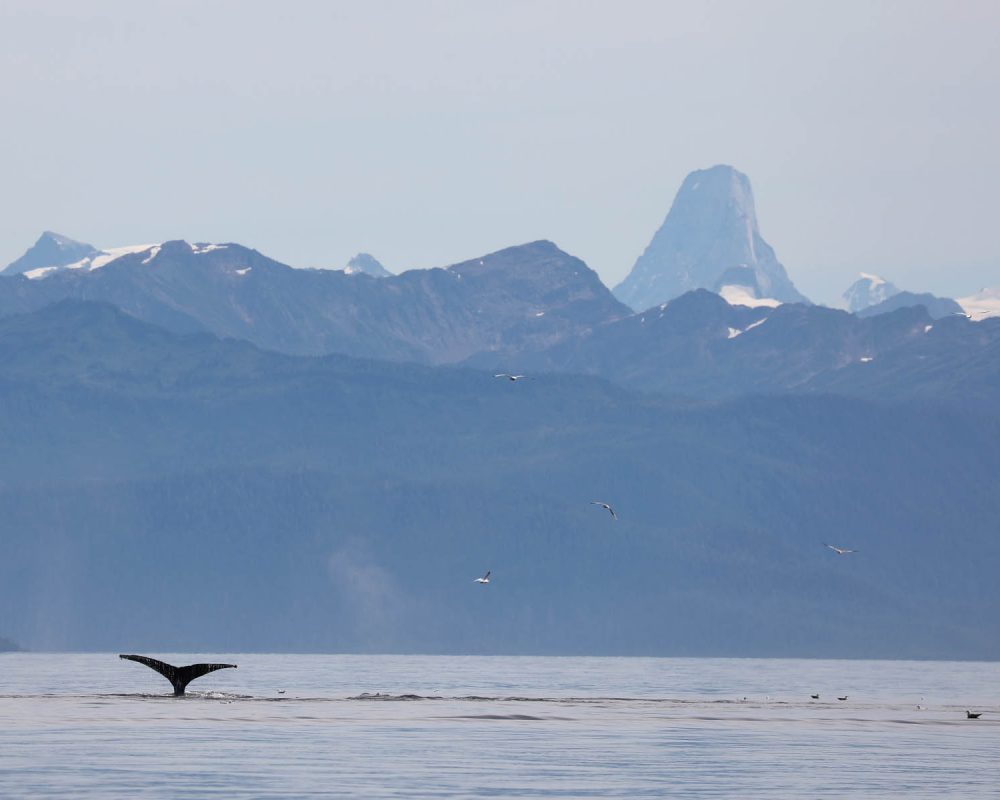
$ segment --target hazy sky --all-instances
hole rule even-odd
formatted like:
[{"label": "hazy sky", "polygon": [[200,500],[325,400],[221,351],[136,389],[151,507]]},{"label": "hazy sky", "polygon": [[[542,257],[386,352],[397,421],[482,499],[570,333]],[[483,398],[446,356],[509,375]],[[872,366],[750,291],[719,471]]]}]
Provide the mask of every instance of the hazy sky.
[{"label": "hazy sky", "polygon": [[369,250],[392,270],[445,265],[524,241],[547,237],[589,263],[612,286],[624,277],[661,222],[686,172],[728,162],[751,176],[761,229],[802,291],[828,303],[863,269],[878,271],[906,288],[958,295],[1000,283],[1000,1],[930,2],[460,2],[49,2],[0,0],[0,175],[6,200],[0,218],[0,265],[20,255],[45,228],[104,247],[168,239],[238,241],[295,266],[343,266],[356,251]]}]

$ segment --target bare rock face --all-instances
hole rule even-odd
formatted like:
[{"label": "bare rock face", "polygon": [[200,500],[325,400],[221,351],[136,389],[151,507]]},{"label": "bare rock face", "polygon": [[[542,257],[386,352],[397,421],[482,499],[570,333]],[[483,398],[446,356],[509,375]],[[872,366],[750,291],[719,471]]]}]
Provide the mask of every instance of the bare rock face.
[{"label": "bare rock face", "polygon": [[708,169],[692,172],[684,181],[664,222],[625,280],[614,289],[615,296],[634,309],[641,310],[661,304],[692,290],[701,288],[718,291],[734,270],[745,274],[740,287],[747,286],[745,273],[752,272],[756,299],[770,298],[778,302],[809,302],[796,289],[770,246],[762,238],[758,228],[751,185],[746,175],[727,165],[718,165]]}]

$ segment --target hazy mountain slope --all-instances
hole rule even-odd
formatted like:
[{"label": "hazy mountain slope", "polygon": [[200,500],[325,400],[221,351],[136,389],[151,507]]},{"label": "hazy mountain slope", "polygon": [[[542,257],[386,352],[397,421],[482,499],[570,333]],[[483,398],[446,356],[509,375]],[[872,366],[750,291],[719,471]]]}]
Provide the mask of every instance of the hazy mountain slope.
[{"label": "hazy mountain slope", "polygon": [[364,273],[348,274],[342,271],[293,269],[237,244],[195,247],[177,240],[117,259],[96,271],[63,270],[33,281],[21,276],[0,279],[0,314],[30,311],[64,298],[106,300],[145,320],[181,333],[200,330],[247,340],[265,348],[296,354],[342,353],[440,364],[459,361],[481,352],[499,353],[542,347],[628,313],[586,265],[549,242],[537,242],[507,249],[444,269],[416,270],[378,280]]},{"label": "hazy mountain slope", "polygon": [[[724,405],[680,404],[632,395],[599,379],[546,375],[513,384],[470,370],[262,353],[248,344],[159,331],[103,305],[70,303],[0,322],[0,507],[5,522],[0,587],[6,633],[30,647],[386,651],[687,653],[1000,657],[1000,591],[997,587],[1000,452],[996,419],[826,396],[740,400]],[[821,546],[825,540],[860,548],[858,557],[839,558]],[[615,503],[620,521],[588,503],[594,498]],[[487,568],[495,574],[489,588],[471,584]]]}]

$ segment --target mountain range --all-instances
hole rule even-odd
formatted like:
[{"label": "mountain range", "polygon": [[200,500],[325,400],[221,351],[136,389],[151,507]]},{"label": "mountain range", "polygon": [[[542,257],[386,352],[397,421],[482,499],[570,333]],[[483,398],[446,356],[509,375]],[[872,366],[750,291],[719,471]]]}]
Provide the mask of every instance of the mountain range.
[{"label": "mountain range", "polygon": [[[1000,463],[1000,302],[989,289],[961,302],[908,292],[867,274],[845,295],[850,311],[806,303],[758,232],[748,180],[730,167],[717,167],[690,175],[630,283],[636,293],[611,292],[585,263],[545,240],[519,245],[444,268],[391,273],[364,253],[339,270],[293,269],[241,244],[173,241],[102,250],[49,232],[0,275],[0,509],[5,522],[0,577],[3,633],[34,649],[158,649],[998,658]],[[823,542],[857,548],[854,557],[836,557]],[[489,568],[494,580],[486,590],[470,582]],[[592,500],[612,502],[620,519],[612,520]],[[516,383],[493,376],[501,371],[527,375]]]},{"label": "mountain range", "polygon": [[[954,301],[897,291],[880,303],[861,308],[857,314],[801,303],[734,305],[717,293],[699,289],[637,314],[630,312],[583,262],[545,241],[516,246],[442,269],[414,270],[375,279],[365,271],[296,270],[238,244],[191,244],[174,241],[137,249],[96,268],[63,268],[32,279],[22,274],[0,277],[0,315],[31,311],[64,299],[108,301],[138,318],[178,333],[202,332],[247,341],[265,349],[295,355],[339,354],[437,365],[462,364],[488,370],[559,371],[603,376],[629,388],[707,398],[734,397],[748,392],[817,391],[837,384],[845,394],[877,385],[894,397],[933,395],[940,398],[992,397],[994,370],[977,372],[977,393],[963,392],[950,380],[994,345],[996,321],[966,318]],[[873,379],[891,366],[892,386]]]},{"label": "mountain range", "polygon": [[61,269],[39,278],[0,276],[0,314],[28,311],[65,298],[106,300],[145,320],[178,332],[209,331],[218,335],[244,339],[264,348],[300,355],[335,353],[437,364],[459,362],[480,353],[512,354],[526,348],[539,348],[629,313],[584,263],[544,241],[507,249],[442,269],[415,270],[377,279],[364,272],[291,268],[238,244],[195,244],[173,241],[136,250],[94,270]]}]

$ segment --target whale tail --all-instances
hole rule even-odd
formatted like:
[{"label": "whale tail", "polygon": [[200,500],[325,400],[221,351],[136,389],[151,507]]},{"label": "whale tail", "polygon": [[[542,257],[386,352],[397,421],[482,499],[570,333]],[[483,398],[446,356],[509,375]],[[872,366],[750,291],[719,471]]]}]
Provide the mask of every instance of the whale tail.
[{"label": "whale tail", "polygon": [[119,654],[121,659],[134,661],[143,664],[161,674],[172,684],[175,696],[185,695],[186,686],[193,680],[214,671],[227,668],[237,668],[236,664],[204,663],[178,667],[146,656],[129,654]]}]

